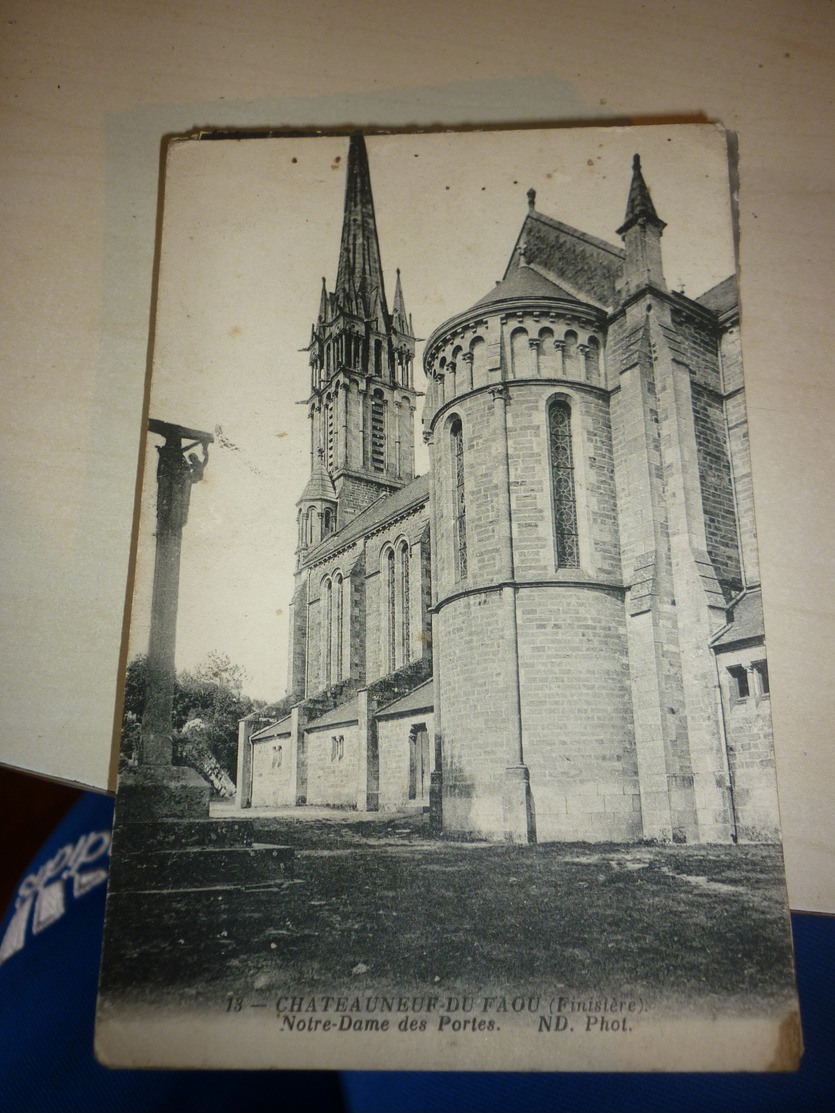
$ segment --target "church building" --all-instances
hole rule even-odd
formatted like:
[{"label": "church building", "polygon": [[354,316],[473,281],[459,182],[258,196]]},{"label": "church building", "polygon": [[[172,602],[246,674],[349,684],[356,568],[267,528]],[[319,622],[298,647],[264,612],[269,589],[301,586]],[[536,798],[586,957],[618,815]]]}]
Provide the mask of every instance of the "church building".
[{"label": "church building", "polygon": [[[342,239],[334,288],[324,283],[310,338],[310,476],[297,504],[297,562],[291,613],[288,694],[269,721],[254,714],[240,724],[237,803],[241,808],[327,806],[362,810],[428,810],[431,830],[443,835],[515,841],[757,841],[777,839],[778,820],[735,279],[729,278],[694,300],[667,287],[662,264],[663,219],[658,216],[636,155],[617,246],[538,212],[534,190],[503,278],[483,298],[435,328],[425,345],[419,389],[414,366],[416,340],[398,271],[390,304],[386,294],[365,143],[359,135],[350,137]],[[415,477],[415,409],[421,392],[430,473]]]}]

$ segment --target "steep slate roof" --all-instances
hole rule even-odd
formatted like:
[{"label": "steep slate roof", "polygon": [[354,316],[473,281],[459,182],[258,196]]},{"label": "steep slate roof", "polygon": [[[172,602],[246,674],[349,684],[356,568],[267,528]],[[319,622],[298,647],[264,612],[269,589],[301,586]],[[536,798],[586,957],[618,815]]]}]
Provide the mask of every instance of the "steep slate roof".
[{"label": "steep slate roof", "polygon": [[434,702],[433,682],[431,678],[407,694],[394,701],[377,712],[377,718],[392,717],[417,711],[432,710]]},{"label": "steep slate roof", "polygon": [[738,301],[738,295],[737,284],[735,276],[731,275],[695,299],[699,304],[720,316],[736,308]]},{"label": "steep slate roof", "polygon": [[577,300],[575,296],[546,275],[540,269],[523,264],[508,272],[505,278],[496,284],[490,292],[476,302],[471,308],[486,307],[517,298],[546,297]]},{"label": "steep slate roof", "polygon": [[749,641],[761,640],[764,636],[764,628],[761,591],[757,588],[745,590],[729,607],[729,623],[713,638],[711,643],[714,649],[731,647]]},{"label": "steep slate roof", "polygon": [[311,730],[323,727],[347,724],[358,721],[358,698],[356,696],[345,703],[334,708],[327,712],[318,719],[307,724],[306,729]]},{"label": "steep slate roof", "polygon": [[309,479],[297,504],[311,500],[323,500],[336,501],[337,497],[333,483],[324,465],[323,461],[320,456],[314,462]]},{"label": "steep slate roof", "polygon": [[412,506],[428,500],[429,490],[428,475],[417,477],[404,487],[380,498],[313,549],[308,551],[304,564],[306,566],[326,558],[345,546],[384,524],[389,520],[409,510]]},{"label": "steep slate roof", "polygon": [[286,717],[275,723],[269,725],[251,735],[250,741],[260,741],[283,735],[289,735],[291,726],[291,716]]},{"label": "steep slate roof", "polygon": [[525,264],[537,266],[552,276],[556,284],[563,283],[580,300],[607,307],[613,307],[616,300],[617,287],[622,274],[624,253],[623,249],[531,209],[526,217],[504,276],[506,280],[514,270]]},{"label": "steep slate roof", "polygon": [[350,136],[347,166],[344,214],[337,276],[334,294],[337,303],[362,316],[370,315],[376,317],[380,328],[385,328],[387,312],[382,269],[367,154],[364,139],[360,133]]}]

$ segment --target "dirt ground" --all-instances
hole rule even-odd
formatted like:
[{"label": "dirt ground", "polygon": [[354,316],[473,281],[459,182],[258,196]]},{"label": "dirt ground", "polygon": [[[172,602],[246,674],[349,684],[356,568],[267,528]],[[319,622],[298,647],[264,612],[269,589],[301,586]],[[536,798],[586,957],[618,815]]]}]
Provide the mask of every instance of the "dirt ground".
[{"label": "dirt ground", "polygon": [[302,819],[296,814],[271,818],[272,840],[296,849],[294,879],[261,888],[111,894],[108,907],[108,944],[101,981],[107,994],[134,999],[190,998],[196,1002],[244,993],[353,989],[466,991],[476,986],[518,992],[545,983],[577,993],[601,991],[692,1000],[704,1004],[736,997],[752,1009],[785,998],[792,962],[779,847],[769,846],[639,846],[570,844],[526,847],[430,840],[424,816],[377,818],[322,813]]}]

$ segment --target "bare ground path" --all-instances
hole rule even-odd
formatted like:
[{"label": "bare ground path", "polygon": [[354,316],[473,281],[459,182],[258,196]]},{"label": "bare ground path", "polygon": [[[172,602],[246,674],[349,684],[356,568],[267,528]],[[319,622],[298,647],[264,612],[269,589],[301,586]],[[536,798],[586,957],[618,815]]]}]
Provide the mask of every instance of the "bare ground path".
[{"label": "bare ground path", "polygon": [[523,847],[429,839],[424,816],[294,809],[263,814],[273,839],[296,850],[294,880],[260,888],[202,892],[112,893],[108,908],[109,926],[122,942],[105,957],[102,982],[108,993],[133,999],[181,996],[206,1003],[237,993],[356,990],[465,991],[468,985],[515,993],[544,983],[578,992],[606,991],[701,1000],[702,1004],[743,996],[751,1008],[784,996],[792,964],[779,848],[772,846],[637,846],[576,844]]}]

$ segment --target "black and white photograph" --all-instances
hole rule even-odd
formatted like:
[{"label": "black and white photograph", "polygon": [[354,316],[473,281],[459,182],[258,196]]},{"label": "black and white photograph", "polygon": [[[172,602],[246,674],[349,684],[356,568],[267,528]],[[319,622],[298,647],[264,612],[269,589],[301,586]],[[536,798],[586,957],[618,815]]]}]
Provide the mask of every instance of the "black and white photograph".
[{"label": "black and white photograph", "polygon": [[508,1070],[794,1070],[802,1053],[780,835],[764,622],[745,400],[735,244],[733,143],[719,126],[692,125],[380,134],[202,134],[172,139],[167,146],[131,611],[125,663],[118,787],[97,1022],[97,1056],[109,1066]]}]

